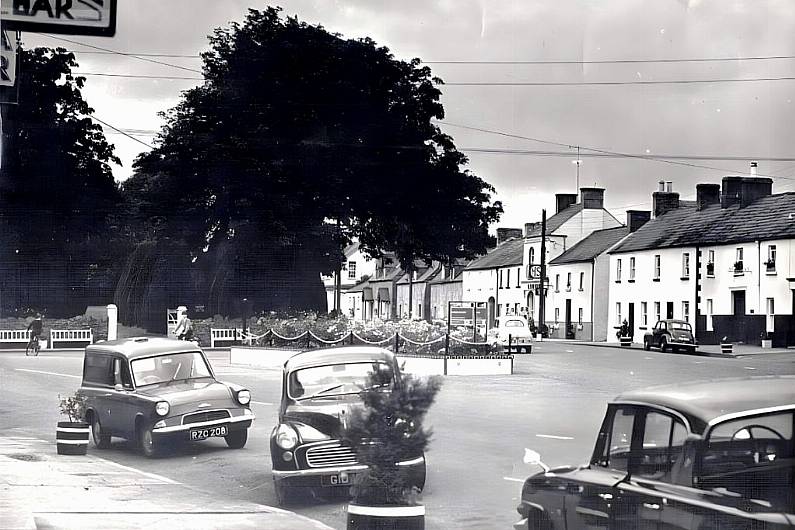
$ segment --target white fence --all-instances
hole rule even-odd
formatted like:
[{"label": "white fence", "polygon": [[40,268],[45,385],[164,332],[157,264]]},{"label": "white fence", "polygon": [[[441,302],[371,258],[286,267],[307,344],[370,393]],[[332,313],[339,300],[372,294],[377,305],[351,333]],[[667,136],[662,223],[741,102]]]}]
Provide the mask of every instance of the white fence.
[{"label": "white fence", "polygon": [[27,344],[30,339],[30,330],[0,330],[0,343],[20,343]]},{"label": "white fence", "polygon": [[74,330],[60,330],[52,329],[50,332],[50,347],[55,348],[57,343],[66,343],[70,345],[75,345],[75,343],[79,343],[80,345],[89,344],[93,344],[94,340],[93,335],[93,331],[90,329]]},{"label": "white fence", "polygon": [[212,348],[216,347],[216,342],[231,342],[242,341],[243,339],[242,329],[224,328],[211,328],[210,333],[210,347]]}]

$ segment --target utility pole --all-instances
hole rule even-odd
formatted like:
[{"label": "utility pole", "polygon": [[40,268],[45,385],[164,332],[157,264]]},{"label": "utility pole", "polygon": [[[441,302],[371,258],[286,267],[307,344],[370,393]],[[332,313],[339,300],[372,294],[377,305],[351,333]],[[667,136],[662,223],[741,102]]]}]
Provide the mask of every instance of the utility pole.
[{"label": "utility pole", "polygon": [[539,335],[539,339],[543,339],[543,327],[545,323],[545,306],[546,271],[546,246],[545,242],[546,236],[546,210],[543,208],[542,213],[541,238],[540,259],[541,275],[540,273],[539,317],[538,329]]},{"label": "utility pole", "polygon": [[[335,275],[334,284],[334,309],[338,315],[341,313],[341,275],[342,271],[343,263],[340,263],[337,268]],[[340,222],[337,218],[337,231],[338,237],[340,234]],[[347,259],[344,255],[344,246],[343,248],[343,260]]]},{"label": "utility pole", "polygon": [[579,180],[580,166],[582,162],[580,158],[580,148],[581,147],[577,146],[577,159],[573,162],[576,166],[576,184],[575,191],[578,195],[579,193]]},{"label": "utility pole", "polygon": [[414,265],[412,259],[412,264],[408,270],[408,282],[409,280],[408,287],[408,317],[410,321],[412,318],[413,292],[413,277]]}]

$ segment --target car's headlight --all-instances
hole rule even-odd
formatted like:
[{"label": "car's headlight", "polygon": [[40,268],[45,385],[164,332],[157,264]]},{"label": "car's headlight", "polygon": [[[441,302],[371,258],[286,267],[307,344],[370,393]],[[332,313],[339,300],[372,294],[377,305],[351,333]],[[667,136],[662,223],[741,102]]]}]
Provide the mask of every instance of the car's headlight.
[{"label": "car's headlight", "polygon": [[155,408],[156,413],[160,416],[165,416],[169,413],[170,407],[169,403],[165,401],[158,401]]},{"label": "car's headlight", "polygon": [[295,430],[291,426],[284,424],[280,424],[277,429],[276,434],[276,444],[281,448],[287,450],[294,448],[298,442],[298,436]]},{"label": "car's headlight", "polygon": [[243,405],[246,405],[250,403],[251,399],[250,391],[248,390],[241,390],[236,393],[236,398],[239,403]]}]

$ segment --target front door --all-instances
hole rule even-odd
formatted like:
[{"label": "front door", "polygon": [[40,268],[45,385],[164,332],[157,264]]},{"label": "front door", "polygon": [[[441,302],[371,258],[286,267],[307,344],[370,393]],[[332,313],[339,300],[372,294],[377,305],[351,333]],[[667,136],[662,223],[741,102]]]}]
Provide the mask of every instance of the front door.
[{"label": "front door", "polygon": [[667,302],[666,307],[666,318],[669,319],[673,319],[674,317],[674,303],[672,302]]},{"label": "front door", "polygon": [[634,317],[635,313],[634,308],[634,303],[628,303],[628,318],[629,332],[631,337],[635,336],[634,335],[635,326]]},{"label": "front door", "polygon": [[732,291],[732,301],[734,321],[734,340],[745,342],[746,328],[745,324],[746,306],[746,294],[745,290],[739,290],[737,291]]},{"label": "front door", "polygon": [[566,339],[575,339],[575,334],[571,319],[572,319],[571,299],[566,299],[565,304],[565,313]]}]

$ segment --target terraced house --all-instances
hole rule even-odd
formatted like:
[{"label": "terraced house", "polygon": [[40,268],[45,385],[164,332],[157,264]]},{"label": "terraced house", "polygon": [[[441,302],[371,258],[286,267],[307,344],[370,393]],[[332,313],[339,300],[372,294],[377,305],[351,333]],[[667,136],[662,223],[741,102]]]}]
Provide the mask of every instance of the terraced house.
[{"label": "terraced house", "polygon": [[750,176],[725,176],[720,184],[699,184],[696,189],[696,202],[681,201],[668,182],[653,194],[654,218],[610,250],[610,285],[609,322],[615,327],[626,318],[634,331],[635,342],[640,342],[645,331],[661,318],[675,318],[690,321],[699,343],[715,344],[725,337],[728,341],[758,344],[764,333],[770,335],[774,346],[795,345],[795,258],[793,244],[795,237],[795,193],[772,194],[772,179],[756,177],[754,164]]}]

